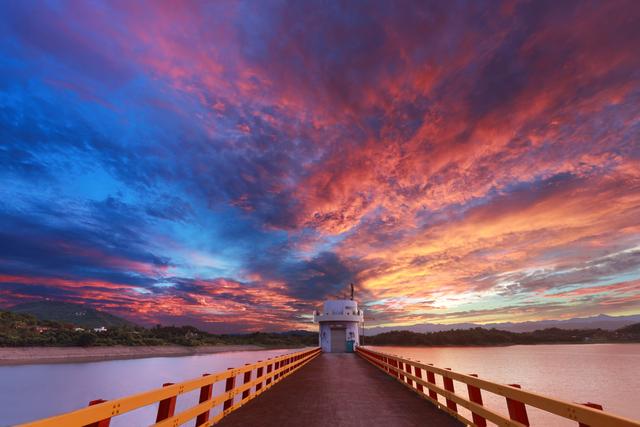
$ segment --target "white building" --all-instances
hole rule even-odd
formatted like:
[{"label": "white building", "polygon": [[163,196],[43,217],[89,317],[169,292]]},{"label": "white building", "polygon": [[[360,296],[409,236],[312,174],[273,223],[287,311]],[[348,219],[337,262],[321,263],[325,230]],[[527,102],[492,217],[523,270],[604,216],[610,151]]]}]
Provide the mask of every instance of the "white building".
[{"label": "white building", "polygon": [[314,314],[314,322],[319,323],[319,345],[324,352],[353,352],[359,343],[359,326],[363,321],[363,312],[358,309],[357,301],[349,300],[325,300],[321,313],[317,310]]}]

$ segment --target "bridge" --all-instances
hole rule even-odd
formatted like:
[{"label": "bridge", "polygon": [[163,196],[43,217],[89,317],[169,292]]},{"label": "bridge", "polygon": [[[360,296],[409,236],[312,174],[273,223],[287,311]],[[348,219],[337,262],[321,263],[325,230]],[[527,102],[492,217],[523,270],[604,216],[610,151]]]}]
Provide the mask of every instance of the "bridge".
[{"label": "bridge", "polygon": [[[156,427],[175,427],[189,424],[198,427],[217,425],[224,427],[243,426],[275,426],[302,425],[306,427],[325,426],[450,426],[471,425],[481,427],[492,425],[515,427],[529,426],[528,408],[535,408],[581,427],[640,427],[639,422],[604,412],[601,406],[593,403],[580,404],[563,401],[523,390],[516,384],[505,385],[405,358],[358,346],[354,353],[324,353],[318,348],[300,351],[174,384],[168,383],[157,389],[109,401],[98,400],[90,402],[87,408],[24,424],[23,427],[109,427],[112,420],[128,412],[152,405],[156,407],[156,417],[144,424]],[[488,394],[504,399],[504,410],[500,411],[483,403]],[[176,413],[177,398],[187,399],[191,393],[199,396],[185,409]],[[224,385],[224,391],[213,395],[215,384]]]}]

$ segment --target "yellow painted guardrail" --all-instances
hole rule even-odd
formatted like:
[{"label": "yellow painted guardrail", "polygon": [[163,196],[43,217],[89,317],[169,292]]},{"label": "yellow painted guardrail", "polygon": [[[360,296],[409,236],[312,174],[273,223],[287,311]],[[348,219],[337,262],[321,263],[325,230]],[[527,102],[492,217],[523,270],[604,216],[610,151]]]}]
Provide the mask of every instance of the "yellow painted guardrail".
[{"label": "yellow painted guardrail", "polygon": [[[108,427],[112,418],[133,410],[158,403],[158,410],[154,427],[176,427],[184,424],[195,418],[197,427],[209,427],[250,400],[256,397],[299,369],[319,355],[320,348],[288,354],[214,374],[204,374],[202,377],[174,384],[168,383],[161,388],[122,398],[109,401],[98,400],[90,402],[90,406],[76,411],[24,424],[20,427]],[[183,394],[200,388],[199,404],[174,415],[177,397]],[[212,395],[214,383],[225,380],[225,392],[214,397]],[[210,418],[210,410],[222,404],[222,412]],[[241,376],[242,384],[236,386],[236,381]],[[239,401],[234,403],[234,397],[241,394]]]},{"label": "yellow painted guardrail", "polygon": [[[487,426],[487,420],[499,426],[519,427],[530,426],[526,408],[526,404],[541,410],[579,423],[580,427],[640,427],[639,422],[601,411],[603,407],[594,403],[576,404],[552,398],[523,390],[516,384],[504,385],[481,379],[474,374],[467,375],[393,355],[357,346],[357,354],[374,365],[441,409],[468,425],[483,427]],[[482,394],[483,390],[505,398],[509,417],[483,406]],[[455,392],[453,380],[467,385],[468,399]],[[472,413],[472,421],[458,413],[457,404],[467,409]],[[441,376],[444,389],[436,384],[436,375]],[[447,404],[438,401],[438,395],[443,396]]]}]

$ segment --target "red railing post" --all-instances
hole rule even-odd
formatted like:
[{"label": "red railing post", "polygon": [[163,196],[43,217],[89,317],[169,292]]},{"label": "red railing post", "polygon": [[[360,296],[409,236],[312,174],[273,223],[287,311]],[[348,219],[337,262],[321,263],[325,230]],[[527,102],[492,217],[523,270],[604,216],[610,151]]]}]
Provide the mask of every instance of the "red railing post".
[{"label": "red railing post", "polygon": [[[271,363],[270,362],[267,366],[267,368],[266,372],[267,376],[272,372],[272,368],[273,364]],[[266,385],[268,385],[272,382],[272,378],[270,377],[269,376],[266,380]]]},{"label": "red railing post", "polygon": [[[158,410],[157,412],[156,423],[171,417],[174,415],[177,396],[172,396],[159,402]],[[175,383],[165,383],[161,386],[166,387],[173,385]]]},{"label": "red railing post", "polygon": [[[443,382],[445,390],[454,393],[454,386],[453,379],[443,375]],[[445,397],[447,406],[451,411],[457,412],[457,403],[450,399]],[[449,368],[444,368],[447,370],[452,370]]]},{"label": "red railing post", "polygon": [[[87,425],[83,427],[109,427],[111,418],[107,418]],[[89,402],[88,406],[91,406],[106,402],[106,400],[100,399],[96,399],[98,400],[93,400]]]},{"label": "red railing post", "polygon": [[[581,404],[583,405],[594,409],[603,410],[603,406],[599,404],[590,402],[589,402]],[[579,423],[579,427],[591,427],[588,425],[583,423]]]},{"label": "red railing post", "polygon": [[[282,365],[282,361],[279,361],[275,363],[275,365],[274,370],[278,370]],[[282,373],[279,373],[274,375],[274,381],[280,378],[281,374]]]},{"label": "red railing post", "polygon": [[[404,372],[407,374],[411,375],[412,373],[412,365],[409,364],[405,362],[404,365]],[[406,383],[413,387],[413,380],[410,379],[408,375],[405,375],[404,377]]]},{"label": "red railing post", "polygon": [[[435,375],[433,371],[427,370],[427,381],[432,384],[434,385],[436,384],[435,379]],[[429,389],[429,397],[436,401],[437,401],[438,395],[434,390]],[[429,366],[434,366],[431,364],[429,364]]]},{"label": "red railing post", "polygon": [[[257,370],[257,372],[256,377],[258,378],[262,377],[264,371],[264,367],[259,367]],[[262,388],[263,382],[263,380],[256,385],[256,392]],[[259,362],[261,362],[260,360]]]},{"label": "red railing post", "polygon": [[[468,384],[467,385],[469,398],[471,402],[473,402],[482,406],[483,404],[482,396],[481,391],[478,387]],[[479,427],[487,427],[486,419],[472,411],[472,418],[475,425]],[[477,377],[477,374],[469,374],[470,376]]]},{"label": "red railing post", "polygon": [[[225,392],[229,392],[235,388],[235,381],[236,377],[237,376],[233,375],[232,376],[226,379],[225,386]],[[223,406],[223,410],[226,410],[230,408],[233,404],[234,398],[232,397],[229,399],[225,400]],[[234,369],[232,368],[228,368],[228,370]]]},{"label": "red railing post", "polygon": [[[205,402],[211,399],[212,395],[213,388],[213,384],[209,384],[201,387],[199,399],[199,403]],[[211,411],[207,410],[197,416],[196,421],[196,427],[201,425],[208,421],[210,412]],[[211,374],[205,373],[203,377],[209,376]]]},{"label": "red railing post", "polygon": [[[417,367],[414,367],[415,372],[415,376],[420,379],[422,379],[422,369],[416,366]],[[422,393],[424,392],[424,388],[423,385],[416,381],[416,387],[418,391]]]},{"label": "red railing post", "polygon": [[[508,397],[506,397],[507,405],[510,418],[515,421],[519,422],[527,426],[530,426],[527,413],[524,403]],[[520,384],[509,384],[509,386],[516,388],[521,388]]]},{"label": "red railing post", "polygon": [[[243,380],[243,385],[248,383],[251,381],[252,371],[253,370],[249,370],[244,373]],[[242,400],[246,399],[249,396],[250,392],[250,388],[248,389],[243,391],[242,394]],[[245,366],[249,365],[250,364],[245,364]]]}]

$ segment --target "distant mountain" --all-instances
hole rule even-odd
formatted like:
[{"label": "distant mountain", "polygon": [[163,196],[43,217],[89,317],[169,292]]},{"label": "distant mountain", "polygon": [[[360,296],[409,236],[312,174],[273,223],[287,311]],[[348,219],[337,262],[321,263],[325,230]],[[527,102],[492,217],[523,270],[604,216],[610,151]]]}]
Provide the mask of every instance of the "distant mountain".
[{"label": "distant mountain", "polygon": [[41,320],[47,320],[73,324],[79,327],[88,328],[94,328],[104,326],[108,328],[118,326],[132,325],[132,323],[124,319],[105,312],[94,309],[84,305],[62,302],[45,300],[41,301],[23,303],[9,308],[9,311],[17,313],[30,314]]},{"label": "distant mountain", "polygon": [[610,316],[602,314],[597,316],[581,318],[576,318],[564,320],[552,320],[520,322],[513,322],[482,324],[471,323],[441,324],[429,323],[406,326],[374,327],[366,329],[366,335],[375,335],[381,333],[393,331],[409,331],[421,333],[438,332],[456,329],[471,329],[479,327],[487,329],[493,328],[513,332],[531,332],[537,330],[550,328],[571,329],[594,329],[615,330],[636,323],[640,323],[640,314],[627,316]]}]

